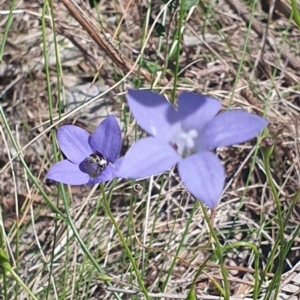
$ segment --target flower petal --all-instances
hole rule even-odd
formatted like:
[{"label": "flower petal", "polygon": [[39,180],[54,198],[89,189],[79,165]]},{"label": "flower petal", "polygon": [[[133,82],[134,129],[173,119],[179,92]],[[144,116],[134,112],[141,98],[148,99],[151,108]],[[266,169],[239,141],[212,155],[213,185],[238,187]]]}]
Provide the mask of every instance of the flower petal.
[{"label": "flower petal", "polygon": [[179,162],[178,167],[179,174],[183,182],[189,191],[197,198],[206,205],[213,209],[218,205],[224,186],[225,174],[224,168],[217,157],[211,152],[206,151],[204,152],[200,152],[186,158]]},{"label": "flower petal", "polygon": [[116,162],[111,165],[108,165],[105,169],[99,176],[95,178],[91,178],[87,185],[89,186],[97,184],[103,182],[110,181],[114,178],[115,178],[120,166],[123,159],[123,157],[121,158],[119,158]]},{"label": "flower petal", "polygon": [[127,101],[131,111],[133,115],[140,127],[151,135],[164,139],[169,133],[171,126],[177,119],[177,114],[172,104],[167,101],[163,96],[148,90],[139,90],[129,89],[127,95]]},{"label": "flower petal", "polygon": [[46,178],[49,179],[66,184],[73,185],[82,185],[86,184],[89,180],[89,178],[88,174],[81,172],[78,166],[67,160],[62,160],[62,161],[55,163],[50,169],[47,174]]},{"label": "flower petal", "polygon": [[178,112],[182,121],[183,119],[183,129],[188,130],[192,129],[196,129],[197,131],[201,131],[206,124],[218,113],[221,107],[221,103],[219,101],[198,93],[183,92],[179,95],[178,102]]},{"label": "flower petal", "polygon": [[181,159],[171,146],[167,143],[163,143],[156,138],[151,137],[147,137],[136,142],[129,150],[125,156],[122,162],[119,172],[117,172],[117,177],[137,179],[151,176],[165,171],[169,169],[174,165]]},{"label": "flower petal", "polygon": [[121,135],[121,131],[118,123],[114,115],[109,116],[99,124],[92,136],[90,141],[92,149],[99,152],[110,162],[113,163],[117,158],[120,152],[122,140]]},{"label": "flower petal", "polygon": [[115,178],[117,175],[116,175],[118,172],[123,161],[124,157],[122,157],[118,158],[113,164],[114,174]]},{"label": "flower petal", "polygon": [[221,146],[227,146],[239,143],[242,143],[251,139],[258,135],[267,124],[268,122],[263,118],[253,114],[243,111],[235,110],[224,112],[216,116],[213,120],[208,123],[204,129],[199,141],[205,149],[215,148]]},{"label": "flower petal", "polygon": [[69,160],[74,163],[78,164],[91,154],[93,152],[89,144],[90,134],[85,130],[77,126],[73,125],[64,125],[58,129],[57,136],[59,146],[62,151]]}]

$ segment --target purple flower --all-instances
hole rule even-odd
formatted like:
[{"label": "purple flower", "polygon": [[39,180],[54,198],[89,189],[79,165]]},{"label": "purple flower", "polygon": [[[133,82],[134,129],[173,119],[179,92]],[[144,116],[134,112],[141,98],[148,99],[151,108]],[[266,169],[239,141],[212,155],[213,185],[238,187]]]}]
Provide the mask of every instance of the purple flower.
[{"label": "purple flower", "polygon": [[226,146],[244,142],[256,136],[267,124],[266,120],[258,116],[239,110],[228,111],[217,114],[221,107],[221,103],[204,95],[193,93],[182,93],[178,99],[178,106],[176,110],[163,96],[146,90],[128,90],[127,100],[132,113],[138,124],[153,137],[144,138],[136,142],[125,155],[118,173],[118,177],[139,179],[163,172],[178,164],[179,174],[183,182],[193,195],[212,209],[216,207],[220,199],[224,185],[225,175],[224,168],[218,158],[208,150],[221,146]]},{"label": "purple flower", "polygon": [[122,141],[120,128],[114,116],[108,116],[103,122],[99,124],[92,136],[86,130],[74,125],[65,125],[59,128],[57,134],[58,143],[64,155],[68,158],[54,164],[50,169],[47,175],[47,179],[55,180],[55,181],[71,185],[83,185],[81,184],[93,185],[102,182],[109,181],[115,177],[121,163],[122,158],[117,159],[119,155]]}]

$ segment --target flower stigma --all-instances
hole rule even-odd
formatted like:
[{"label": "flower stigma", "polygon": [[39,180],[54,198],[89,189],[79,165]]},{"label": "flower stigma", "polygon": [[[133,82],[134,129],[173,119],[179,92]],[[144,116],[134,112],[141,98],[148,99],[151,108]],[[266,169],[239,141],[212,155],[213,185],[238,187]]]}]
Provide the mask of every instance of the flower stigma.
[{"label": "flower stigma", "polygon": [[171,141],[171,145],[182,158],[183,156],[183,158],[195,153],[196,151],[196,146],[195,139],[197,138],[198,134],[198,133],[196,129],[192,129],[186,132],[181,127],[176,133]]},{"label": "flower stigma", "polygon": [[100,153],[99,152],[95,152],[90,155],[80,163],[79,167],[81,171],[88,174],[91,178],[95,178],[102,173],[108,164],[108,162],[106,158]]}]

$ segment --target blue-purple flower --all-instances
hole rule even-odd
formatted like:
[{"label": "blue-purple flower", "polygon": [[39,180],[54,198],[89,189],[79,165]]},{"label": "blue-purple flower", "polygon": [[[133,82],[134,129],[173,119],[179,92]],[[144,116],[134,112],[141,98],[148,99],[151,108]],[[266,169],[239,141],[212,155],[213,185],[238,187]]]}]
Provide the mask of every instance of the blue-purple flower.
[{"label": "blue-purple flower", "polygon": [[131,111],[138,124],[152,136],[138,140],[129,150],[123,160],[117,176],[127,178],[138,179],[161,173],[178,163],[178,171],[182,181],[193,195],[212,209],[216,207],[219,202],[224,185],[225,175],[224,168],[218,158],[209,150],[222,146],[227,146],[247,141],[256,136],[267,124],[266,120],[258,116],[239,110],[232,110],[220,113],[221,103],[216,100],[200,94],[183,92],[179,97],[176,110],[162,95],[146,90],[129,90],[127,94],[127,100]]},{"label": "blue-purple flower", "polygon": [[57,134],[58,143],[62,151],[67,159],[55,163],[50,169],[47,175],[47,179],[49,179],[66,184],[73,185],[80,185],[84,184],[91,185],[111,180],[115,177],[123,158],[118,158],[120,152],[122,140],[120,128],[116,119],[114,116],[108,116],[103,122],[99,124],[92,136],[86,130],[74,125],[65,125],[59,128]]}]

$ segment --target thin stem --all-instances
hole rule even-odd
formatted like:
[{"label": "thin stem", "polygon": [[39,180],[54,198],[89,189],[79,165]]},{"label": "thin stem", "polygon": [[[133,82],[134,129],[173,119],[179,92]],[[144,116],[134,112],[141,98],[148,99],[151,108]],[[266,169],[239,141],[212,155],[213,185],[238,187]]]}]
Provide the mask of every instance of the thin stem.
[{"label": "thin stem", "polygon": [[38,300],[33,294],[30,290],[26,285],[20,278],[13,270],[11,267],[9,270],[6,270],[11,273],[11,274],[15,279],[23,288],[28,294],[32,299],[37,300]]},{"label": "thin stem", "polygon": [[5,114],[1,105],[0,103],[0,117],[2,120],[9,136],[14,148],[18,154],[17,153],[18,157],[19,158],[23,168],[25,169],[30,179],[31,179],[43,198],[44,198],[53,211],[56,212],[59,217],[64,220],[65,218],[64,214],[55,206],[49,198],[44,190],[40,185],[37,180],[28,167],[24,159],[21,154],[20,150],[16,141],[15,140],[9,125],[5,116]]},{"label": "thin stem", "polygon": [[[100,274],[100,278],[103,277],[104,279],[106,275],[93,256],[87,248],[84,242],[81,238],[76,228],[71,216],[69,212],[69,207],[65,193],[65,191],[62,184],[60,184],[60,189],[62,193],[63,197],[62,196],[66,212],[67,218],[67,222],[71,228],[84,253],[85,253],[92,263],[96,269]],[[115,298],[119,300],[121,300],[118,294],[114,293]],[[110,282],[104,280],[104,283],[109,286],[111,286]]]},{"label": "thin stem", "polygon": [[259,261],[260,255],[256,246],[256,245],[250,243],[244,242],[237,242],[226,246],[223,248],[223,252],[227,252],[228,250],[240,247],[247,247],[251,248],[254,253],[254,265],[255,263],[254,270],[254,276],[255,280],[254,285],[253,298],[254,300],[258,298],[259,294],[258,284],[260,280],[259,271]]},{"label": "thin stem", "polygon": [[192,210],[185,226],[185,228],[180,240],[179,244],[176,249],[176,251],[174,255],[174,258],[170,266],[163,284],[161,290],[164,291],[168,283],[171,276],[172,270],[174,269],[175,265],[177,262],[177,258],[179,255],[180,251],[182,248],[186,237],[190,227],[190,225],[192,221],[197,208],[198,207],[197,202],[195,202]]},{"label": "thin stem", "polygon": [[279,227],[281,236],[284,236],[284,227],[282,216],[282,212],[280,204],[280,200],[278,195],[276,187],[273,181],[272,175],[270,171],[270,165],[269,160],[270,156],[268,155],[264,155],[264,167],[266,174],[267,180],[272,192],[275,202],[278,218]]},{"label": "thin stem", "polygon": [[7,284],[7,280],[6,271],[5,269],[2,269],[3,281],[3,295],[4,293],[5,300],[8,300]]},{"label": "thin stem", "polygon": [[[284,223],[283,221],[281,205],[277,189],[273,181],[273,178],[270,169],[270,158],[274,148],[274,145],[262,148],[263,159],[265,172],[268,184],[269,185],[274,198],[276,208],[277,216],[279,227],[279,233],[274,246],[268,260],[268,267],[275,261],[273,259],[275,255],[276,250],[280,247],[279,251],[280,251],[278,266],[274,277],[270,285],[275,288],[274,297],[276,298],[279,292],[280,285],[276,283],[280,279],[283,268],[284,258],[283,252],[285,247],[284,228]],[[262,279],[263,279],[265,275],[269,268],[265,268]],[[274,288],[270,287],[269,292],[271,292]]]},{"label": "thin stem", "polygon": [[[200,267],[197,271],[195,275],[192,283],[190,288],[189,295],[194,292],[197,279],[200,275],[206,266],[207,263],[211,260],[214,255],[214,253],[213,253],[207,257],[204,261]],[[211,279],[212,281],[215,286],[219,291],[222,295],[224,295],[224,291],[220,285],[219,285],[217,281],[212,278]],[[187,299],[189,299],[188,297]],[[193,299],[192,297],[191,299]]]},{"label": "thin stem", "polygon": [[298,8],[297,3],[297,1],[295,0],[291,0],[292,12],[294,21],[295,21],[298,27],[300,27],[300,17]]},{"label": "thin stem", "polygon": [[5,46],[7,41],[8,33],[12,23],[13,19],[13,11],[16,5],[16,0],[13,0],[11,3],[10,9],[7,21],[5,23],[5,29],[2,37],[2,41],[0,47],[0,62],[2,62],[3,55]]},{"label": "thin stem", "polygon": [[[201,203],[202,210],[204,214],[204,217],[206,221],[210,231],[210,233],[213,238],[215,242],[215,254],[219,261],[221,271],[223,279],[224,285],[224,290],[225,288],[224,295],[223,295],[225,299],[230,300],[230,288],[228,278],[228,273],[226,268],[224,264],[224,258],[223,260],[224,253],[223,248],[220,243],[216,234],[215,230],[214,230],[209,217],[205,208]],[[212,216],[214,213],[214,211],[212,211]]]},{"label": "thin stem", "polygon": [[101,190],[103,197],[103,201],[105,209],[109,216],[110,220],[111,220],[118,235],[124,248],[127,255],[130,261],[135,274],[140,288],[144,295],[147,300],[151,300],[146,289],[144,285],[144,283],[140,276],[138,268],[129,248],[121,231],[110,209],[109,203],[108,203],[103,184],[101,184]]},{"label": "thin stem", "polygon": [[174,82],[172,96],[172,101],[173,105],[175,103],[176,93],[177,84],[178,80],[179,64],[180,51],[180,47],[182,36],[183,24],[184,12],[183,7],[184,1],[181,1],[180,6],[179,16],[179,20],[177,30],[177,38],[176,59],[177,57],[176,61],[174,77]]}]

